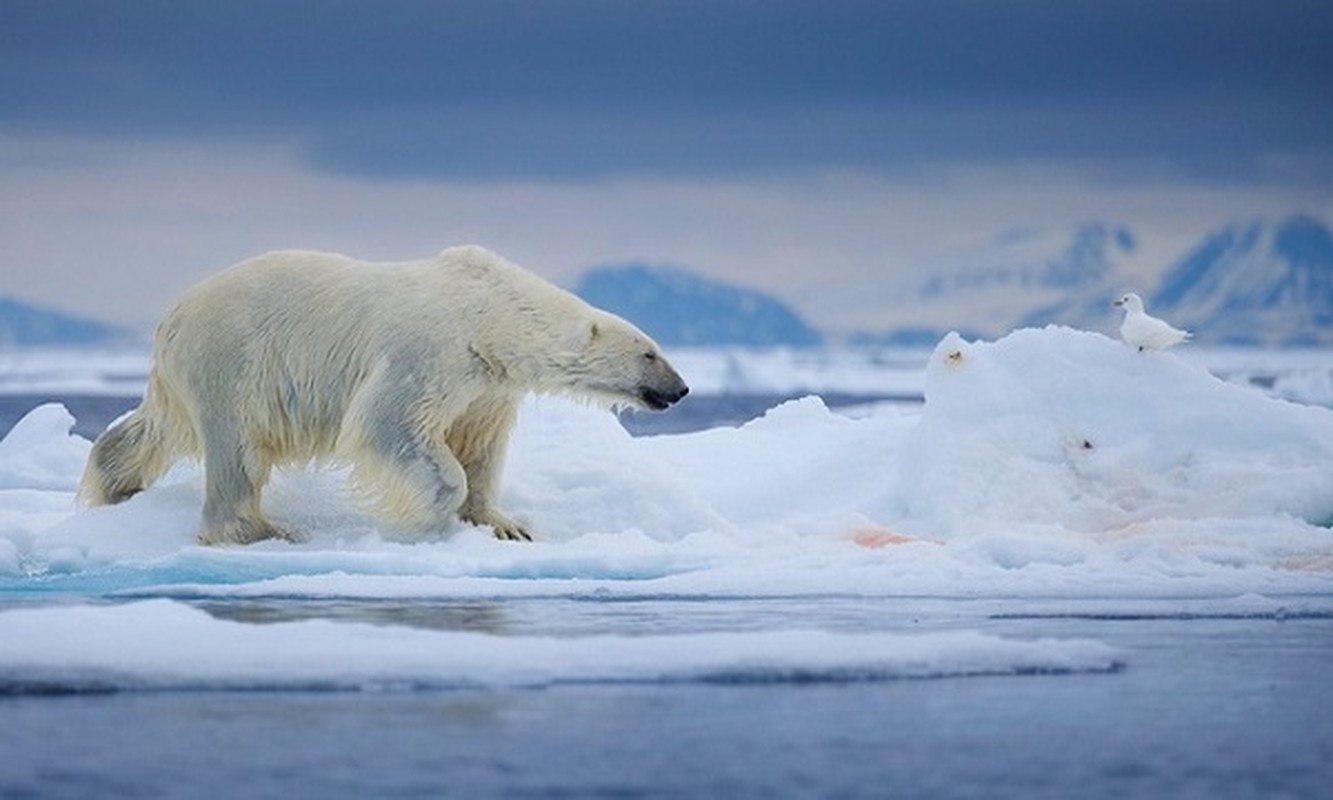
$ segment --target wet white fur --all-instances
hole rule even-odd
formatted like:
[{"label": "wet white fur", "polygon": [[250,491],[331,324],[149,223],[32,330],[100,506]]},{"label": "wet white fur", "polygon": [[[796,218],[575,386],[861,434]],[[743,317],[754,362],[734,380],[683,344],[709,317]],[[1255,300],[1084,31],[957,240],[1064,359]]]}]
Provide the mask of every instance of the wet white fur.
[{"label": "wet white fur", "polygon": [[326,253],[291,251],[270,253],[234,266],[191,289],[161,323],[156,335],[154,364],[143,405],[99,439],[85,471],[80,494],[91,505],[118,501],[149,485],[180,456],[203,457],[208,491],[199,538],[203,543],[243,543],[287,534],[266,521],[260,510],[260,492],[275,465],[328,458],[352,465],[352,484],[374,511],[407,528],[441,530],[454,517],[493,527],[500,538],[528,538],[523,528],[497,509],[498,480],[519,401],[526,392],[567,394],[607,405],[636,404],[645,385],[671,393],[685,387],[653,341],[630,323],[594,307],[480,247],[467,245],[419,262],[377,265]]}]

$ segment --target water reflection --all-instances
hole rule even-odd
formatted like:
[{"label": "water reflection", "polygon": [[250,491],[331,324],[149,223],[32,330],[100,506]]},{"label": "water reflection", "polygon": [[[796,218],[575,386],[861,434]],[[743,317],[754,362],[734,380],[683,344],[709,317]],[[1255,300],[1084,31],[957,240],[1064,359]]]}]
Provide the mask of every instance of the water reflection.
[{"label": "water reflection", "polygon": [[228,599],[224,601],[201,601],[192,604],[217,619],[252,624],[266,624],[315,620],[325,620],[391,626],[399,626],[440,631],[457,631],[502,634],[509,632],[508,616],[499,604],[488,602],[353,600]]}]

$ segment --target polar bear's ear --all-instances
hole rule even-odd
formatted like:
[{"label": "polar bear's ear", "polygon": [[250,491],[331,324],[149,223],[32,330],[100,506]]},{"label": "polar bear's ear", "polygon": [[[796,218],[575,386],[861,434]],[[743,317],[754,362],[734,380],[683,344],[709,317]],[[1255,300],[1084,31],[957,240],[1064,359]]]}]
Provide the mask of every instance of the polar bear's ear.
[{"label": "polar bear's ear", "polygon": [[588,322],[577,326],[568,337],[566,346],[573,352],[583,352],[600,334],[599,328],[596,322]]}]

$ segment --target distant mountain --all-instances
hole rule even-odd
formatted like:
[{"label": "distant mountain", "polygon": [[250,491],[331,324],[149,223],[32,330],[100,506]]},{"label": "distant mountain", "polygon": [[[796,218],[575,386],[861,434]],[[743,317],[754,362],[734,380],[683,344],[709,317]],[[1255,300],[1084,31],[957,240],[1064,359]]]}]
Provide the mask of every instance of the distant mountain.
[{"label": "distant mountain", "polygon": [[597,268],[585,273],[573,290],[586,301],[631,320],[660,343],[681,346],[734,345],[761,346],[815,346],[823,343],[822,335],[806,323],[789,307],[771,295],[711,280],[678,268],[632,264]]},{"label": "distant mountain", "polygon": [[1105,329],[1110,318],[1110,304],[1121,280],[1122,264],[1136,251],[1136,238],[1127,227],[1103,222],[1092,222],[1066,229],[1012,231],[998,237],[985,247],[924,268],[927,275],[915,283],[875,292],[884,314],[894,320],[893,327],[851,335],[852,343],[901,344],[933,343],[950,330],[967,331],[970,338],[1000,336],[1018,327],[1057,323]]},{"label": "distant mountain", "polygon": [[1230,225],[1210,235],[1167,270],[1149,301],[1149,311],[1193,331],[1197,341],[1268,346],[1333,344],[1333,234],[1324,222],[1304,213],[1273,221],[1255,221]]},{"label": "distant mountain", "polygon": [[[1056,324],[1113,333],[1120,319],[1110,306],[1114,297],[1134,287],[1124,266],[1135,249],[1135,237],[1126,228],[1095,222],[1062,233],[1017,233],[998,238],[990,247],[930,268],[930,275],[912,291],[884,294],[897,298],[894,305],[885,304],[896,324],[887,330],[853,336],[852,342],[915,345],[954,329],[986,337],[999,336],[1015,328]],[[1333,344],[1333,230],[1314,215],[1299,214],[1272,221],[1256,221],[1227,225],[1204,237],[1180,259],[1163,270],[1155,292],[1142,287],[1149,312],[1193,332],[1195,342],[1265,346],[1315,346]]]},{"label": "distant mountain", "polygon": [[0,298],[0,347],[13,346],[81,346],[116,342],[128,339],[128,332],[120,328],[98,321],[41,308],[8,298]]},{"label": "distant mountain", "polygon": [[942,294],[956,295],[972,291],[1019,288],[1024,291],[1078,292],[1104,284],[1113,270],[1117,254],[1132,252],[1136,244],[1135,237],[1127,228],[1103,223],[1087,223],[1067,232],[1012,231],[996,239],[990,251],[969,256],[958,266],[935,273],[922,285],[920,294],[926,298]]}]

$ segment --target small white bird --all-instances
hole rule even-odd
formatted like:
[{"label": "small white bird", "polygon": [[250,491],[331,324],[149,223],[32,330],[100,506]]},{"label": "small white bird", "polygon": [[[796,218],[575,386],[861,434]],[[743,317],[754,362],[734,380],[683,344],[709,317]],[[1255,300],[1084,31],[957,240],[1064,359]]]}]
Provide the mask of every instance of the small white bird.
[{"label": "small white bird", "polygon": [[1142,300],[1137,294],[1130,292],[1115,301],[1114,305],[1124,308],[1126,315],[1120,329],[1121,338],[1140,352],[1151,350],[1163,350],[1186,340],[1191,336],[1189,332],[1177,329],[1160,319],[1147,315]]}]

